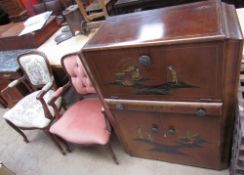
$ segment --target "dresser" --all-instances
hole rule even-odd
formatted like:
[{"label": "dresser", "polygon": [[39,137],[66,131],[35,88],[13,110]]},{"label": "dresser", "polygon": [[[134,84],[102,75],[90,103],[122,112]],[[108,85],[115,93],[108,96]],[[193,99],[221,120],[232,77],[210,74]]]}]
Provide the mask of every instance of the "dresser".
[{"label": "dresser", "polygon": [[115,131],[125,150],[133,156],[172,162],[214,169],[222,169],[228,167],[236,99],[243,42],[243,38],[234,6],[228,5],[219,1],[204,1],[183,5],[129,14],[108,18],[96,33],[83,48],[81,56],[86,69],[94,83]]}]

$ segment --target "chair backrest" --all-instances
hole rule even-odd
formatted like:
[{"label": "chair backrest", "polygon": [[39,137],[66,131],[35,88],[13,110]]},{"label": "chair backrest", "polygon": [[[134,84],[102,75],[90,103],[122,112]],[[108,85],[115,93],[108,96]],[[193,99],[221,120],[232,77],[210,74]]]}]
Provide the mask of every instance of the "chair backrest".
[{"label": "chair backrest", "polygon": [[98,0],[98,2],[97,2],[101,8],[102,10],[102,12],[98,12],[89,14],[88,15],[86,9],[82,1],[80,0],[75,0],[79,7],[80,11],[84,18],[86,22],[90,22],[95,19],[98,18],[103,17],[107,18],[105,17],[108,17],[108,13],[107,11],[106,4],[105,0]]},{"label": "chair backrest", "polygon": [[37,51],[31,51],[29,52],[18,56],[18,63],[20,64],[21,68],[27,76],[32,86],[37,87],[41,87],[48,83],[49,82],[53,81],[53,77],[49,63],[45,54],[41,52]]},{"label": "chair backrest", "polygon": [[76,91],[80,94],[87,94],[96,93],[95,89],[93,86],[92,82],[91,82],[83,65],[78,54],[76,53],[72,53],[74,54],[65,55],[62,59],[62,65],[66,72],[69,76],[70,80]]}]

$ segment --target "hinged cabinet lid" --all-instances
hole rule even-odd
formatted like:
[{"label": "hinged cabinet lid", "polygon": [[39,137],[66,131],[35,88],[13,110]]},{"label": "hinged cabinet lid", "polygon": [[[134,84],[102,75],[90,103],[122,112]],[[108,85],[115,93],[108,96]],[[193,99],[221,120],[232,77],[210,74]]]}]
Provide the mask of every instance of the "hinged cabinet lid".
[{"label": "hinged cabinet lid", "polygon": [[164,8],[153,10],[134,13],[112,17],[109,17],[89,42],[84,46],[83,51],[94,50],[112,49],[135,46],[136,45],[140,46],[159,45],[179,43],[196,42],[214,40],[218,40],[227,38],[238,39],[242,39],[240,27],[234,6],[228,5],[219,1],[204,1],[201,2],[177,6]]}]

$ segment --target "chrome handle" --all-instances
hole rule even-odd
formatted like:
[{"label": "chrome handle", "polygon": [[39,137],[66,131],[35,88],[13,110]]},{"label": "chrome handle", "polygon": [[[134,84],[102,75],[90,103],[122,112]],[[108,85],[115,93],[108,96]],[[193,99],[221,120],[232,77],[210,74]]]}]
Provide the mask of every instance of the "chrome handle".
[{"label": "chrome handle", "polygon": [[153,133],[158,133],[160,131],[158,125],[157,124],[153,124],[151,130]]},{"label": "chrome handle", "polygon": [[164,136],[165,138],[171,135],[175,135],[176,133],[176,129],[173,127],[169,127],[164,134]]},{"label": "chrome handle", "polygon": [[200,109],[197,109],[196,114],[197,116],[202,117],[206,116],[207,114],[207,113],[206,109],[202,108],[198,108]]},{"label": "chrome handle", "polygon": [[124,108],[124,105],[121,103],[116,103],[116,109],[121,110],[125,109]]},{"label": "chrome handle", "polygon": [[140,64],[145,65],[143,66],[148,66],[152,64],[151,57],[147,55],[144,55],[140,56],[138,60]]}]

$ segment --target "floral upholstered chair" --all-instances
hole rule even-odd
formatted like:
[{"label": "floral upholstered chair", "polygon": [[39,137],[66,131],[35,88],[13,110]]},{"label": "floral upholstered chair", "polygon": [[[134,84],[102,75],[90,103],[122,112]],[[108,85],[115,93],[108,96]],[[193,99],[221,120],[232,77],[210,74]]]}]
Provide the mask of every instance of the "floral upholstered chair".
[{"label": "floral upholstered chair", "polygon": [[[70,82],[69,82],[63,87],[61,87],[56,91],[55,96],[49,102],[55,109],[57,108],[54,102],[70,88],[72,84],[78,93],[84,96],[83,99],[75,103],[65,111],[63,115],[59,117],[61,115],[56,115],[58,118],[56,122],[50,127],[50,132],[58,137],[62,143],[64,143],[68,151],[70,150],[66,141],[71,142],[76,144],[89,145],[95,144],[100,145],[106,146],[109,150],[115,163],[118,164],[117,158],[116,157],[109,142],[110,138],[110,127],[108,122],[102,105],[100,101],[96,95],[96,92],[85,70],[78,54],[74,53],[64,56],[62,59],[62,63],[63,67],[70,78]],[[85,97],[86,94],[94,94],[94,97]]]},{"label": "floral upholstered chair", "polygon": [[[52,121],[55,117],[55,112],[52,106],[48,105],[47,102],[51,99],[54,94],[55,84],[54,80],[49,63],[45,54],[37,51],[32,51],[18,56],[18,62],[21,68],[24,73],[23,77],[13,81],[7,87],[1,91],[1,93],[5,92],[6,93],[9,89],[14,87],[21,82],[25,84],[28,89],[33,92],[23,98],[14,106],[3,115],[3,117],[9,125],[21,135],[24,139],[24,141],[28,143],[29,141],[26,136],[22,130],[36,129],[40,129],[44,131],[54,142],[58,147],[59,145],[55,137],[48,132],[49,127]],[[57,98],[55,103],[60,110],[61,107],[61,98]],[[62,151],[61,147],[58,148]],[[29,83],[27,84],[27,80]]]}]

